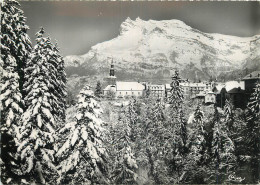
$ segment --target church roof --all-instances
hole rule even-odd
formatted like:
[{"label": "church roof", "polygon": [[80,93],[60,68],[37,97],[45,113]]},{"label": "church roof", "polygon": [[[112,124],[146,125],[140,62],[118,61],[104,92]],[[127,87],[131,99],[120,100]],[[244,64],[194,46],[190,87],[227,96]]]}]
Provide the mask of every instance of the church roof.
[{"label": "church roof", "polygon": [[141,91],[145,89],[145,86],[140,83],[136,82],[116,82],[116,87],[117,91]]}]

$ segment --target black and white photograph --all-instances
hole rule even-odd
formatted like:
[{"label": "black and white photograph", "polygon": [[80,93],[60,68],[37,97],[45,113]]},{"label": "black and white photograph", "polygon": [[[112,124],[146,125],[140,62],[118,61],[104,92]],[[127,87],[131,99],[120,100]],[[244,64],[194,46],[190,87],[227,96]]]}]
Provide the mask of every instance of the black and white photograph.
[{"label": "black and white photograph", "polygon": [[260,1],[107,1],[67,0],[0,0],[1,13],[0,106],[0,184],[21,185],[64,185],[97,184],[129,185],[212,184],[260,184]]}]

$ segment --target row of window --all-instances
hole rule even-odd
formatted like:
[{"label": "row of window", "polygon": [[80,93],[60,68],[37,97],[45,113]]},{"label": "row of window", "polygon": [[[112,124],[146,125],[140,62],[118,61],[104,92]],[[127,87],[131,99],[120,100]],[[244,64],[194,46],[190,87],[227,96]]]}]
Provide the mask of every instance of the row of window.
[{"label": "row of window", "polygon": [[212,101],[213,103],[214,99],[213,97],[211,98],[209,97],[205,99],[208,101]]},{"label": "row of window", "polygon": [[163,87],[161,86],[150,86],[150,88],[151,90],[156,89],[163,89]]},{"label": "row of window", "polygon": [[[118,93],[121,95],[123,95],[123,93],[121,92]],[[128,92],[125,92],[125,95],[128,95]],[[131,92],[132,95],[134,95],[134,92]],[[138,96],[139,95],[142,93],[138,92]]]}]

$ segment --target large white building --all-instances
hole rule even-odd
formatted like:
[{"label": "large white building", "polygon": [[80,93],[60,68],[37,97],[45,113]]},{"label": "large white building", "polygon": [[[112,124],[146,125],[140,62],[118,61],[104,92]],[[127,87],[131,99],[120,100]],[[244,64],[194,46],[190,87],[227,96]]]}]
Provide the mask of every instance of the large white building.
[{"label": "large white building", "polygon": [[[145,86],[141,83],[137,82],[130,82],[116,81],[114,66],[115,65],[111,64],[110,75],[109,77],[105,79],[109,84],[103,91],[105,96],[110,96],[112,93],[116,98],[133,97],[131,96],[140,97],[144,95]],[[107,80],[108,79],[110,80]]]},{"label": "large white building", "polygon": [[[184,96],[189,97],[196,97],[197,95],[208,94],[206,93],[212,91],[213,85],[212,83],[205,82],[195,83],[187,82],[184,82],[180,83],[180,87],[181,86],[183,90]],[[171,87],[170,88],[170,84],[166,84],[166,90],[167,96],[169,96]]]},{"label": "large white building", "polygon": [[146,87],[142,84],[138,82],[116,82],[116,84],[114,85],[109,85],[102,91],[104,91],[104,95],[106,96],[110,93],[113,92],[116,98],[133,97],[131,96],[139,97],[143,96],[145,88]]}]

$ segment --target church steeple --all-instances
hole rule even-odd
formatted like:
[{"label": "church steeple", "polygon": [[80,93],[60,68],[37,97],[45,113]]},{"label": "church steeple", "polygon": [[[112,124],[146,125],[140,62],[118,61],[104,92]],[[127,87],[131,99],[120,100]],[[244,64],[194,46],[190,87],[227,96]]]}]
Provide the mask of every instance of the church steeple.
[{"label": "church steeple", "polygon": [[110,65],[109,76],[105,77],[104,80],[105,81],[107,85],[116,85],[116,81],[117,79],[115,75],[115,72],[113,58]]},{"label": "church steeple", "polygon": [[115,72],[114,68],[113,59],[112,59],[110,71],[110,76],[115,76]]}]

